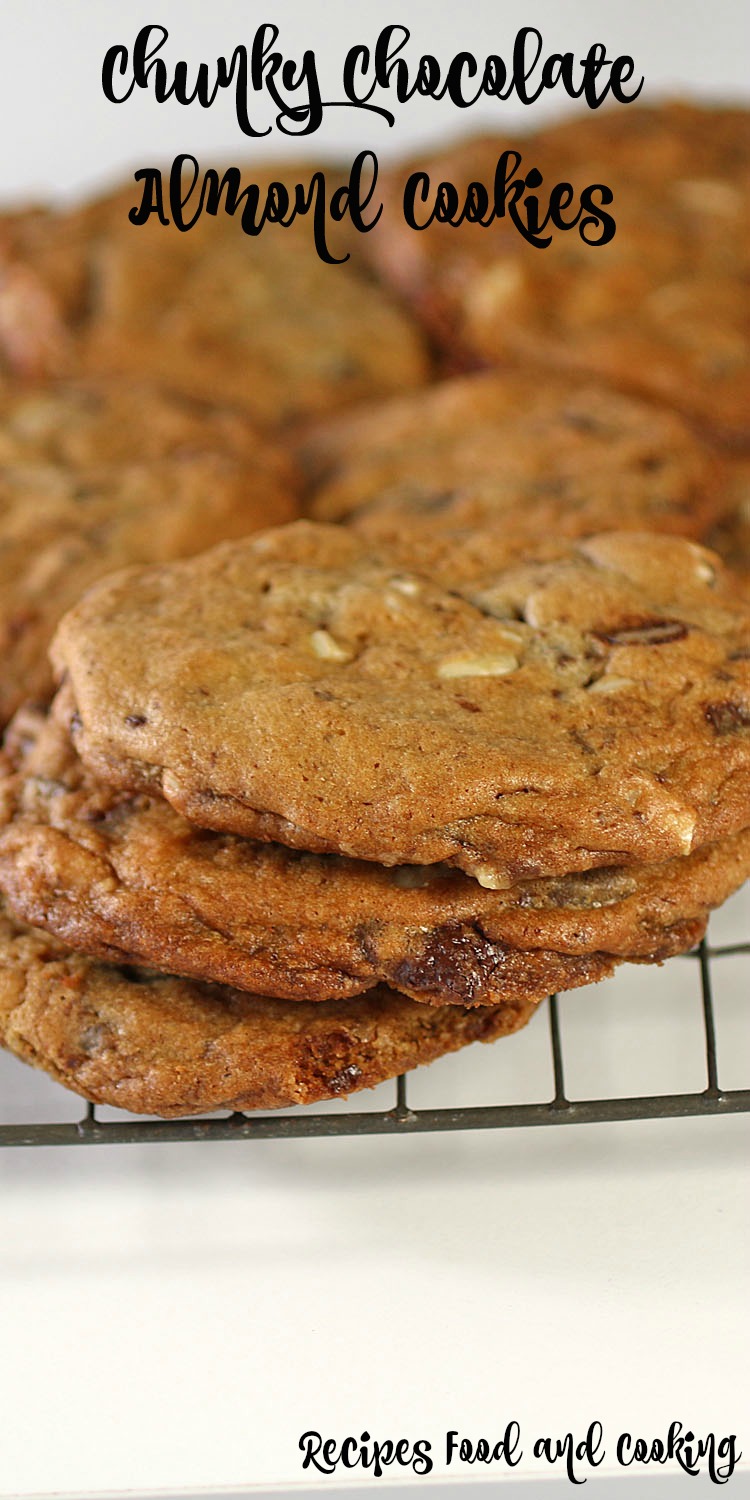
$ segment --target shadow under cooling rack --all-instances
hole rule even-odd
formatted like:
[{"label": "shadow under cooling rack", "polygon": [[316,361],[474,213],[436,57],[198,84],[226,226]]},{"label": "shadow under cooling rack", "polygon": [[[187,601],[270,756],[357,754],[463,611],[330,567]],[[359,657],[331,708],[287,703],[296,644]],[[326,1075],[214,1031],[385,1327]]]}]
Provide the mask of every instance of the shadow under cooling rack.
[{"label": "shadow under cooling rack", "polygon": [[725,957],[750,954],[750,942],[715,946],[705,942],[685,959],[699,965],[706,1067],[706,1087],[700,1091],[614,1098],[567,1099],[563,1045],[557,997],[549,1000],[549,1037],[554,1078],[554,1096],[545,1102],[441,1108],[411,1109],[407,1094],[409,1074],[397,1078],[395,1103],[392,1109],[374,1112],[349,1111],[335,1114],[280,1114],[262,1115],[235,1113],[225,1117],[191,1118],[169,1121],[134,1118],[114,1121],[98,1119],[95,1105],[89,1104],[83,1118],[78,1122],[0,1125],[0,1146],[85,1145],[125,1143],[215,1141],[362,1135],[406,1135],[427,1132],[609,1122],[644,1119],[706,1116],[750,1111],[750,1087],[722,1091],[718,1076],[715,1015],[712,988],[712,963]]}]

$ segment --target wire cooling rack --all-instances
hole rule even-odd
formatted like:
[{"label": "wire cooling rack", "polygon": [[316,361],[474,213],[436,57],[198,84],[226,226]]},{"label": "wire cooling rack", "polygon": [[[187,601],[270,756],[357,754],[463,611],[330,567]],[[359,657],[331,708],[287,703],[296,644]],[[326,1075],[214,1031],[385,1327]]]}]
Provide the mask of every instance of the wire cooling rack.
[{"label": "wire cooling rack", "polygon": [[554,1084],[554,1096],[546,1102],[412,1110],[408,1101],[408,1074],[397,1078],[394,1107],[384,1111],[362,1112],[355,1109],[335,1114],[255,1115],[236,1112],[224,1117],[192,1118],[170,1121],[133,1119],[113,1121],[98,1118],[95,1105],[89,1104],[78,1122],[0,1125],[0,1146],[88,1145],[121,1143],[221,1141],[305,1137],[372,1135],[406,1135],[426,1132],[592,1123],[661,1118],[707,1116],[750,1111],[750,1088],[723,1090],[719,1082],[711,964],[725,957],[750,954],[750,942],[714,946],[705,941],[685,958],[699,966],[707,1084],[701,1091],[614,1098],[569,1099],[566,1094],[563,1039],[557,997],[549,997],[548,1020]]}]

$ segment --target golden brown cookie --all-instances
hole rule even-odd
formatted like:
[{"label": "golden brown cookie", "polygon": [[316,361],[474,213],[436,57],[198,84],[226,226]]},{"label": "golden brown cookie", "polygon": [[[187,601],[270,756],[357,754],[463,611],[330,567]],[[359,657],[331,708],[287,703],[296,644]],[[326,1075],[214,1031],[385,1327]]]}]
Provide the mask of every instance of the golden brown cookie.
[{"label": "golden brown cookie", "polygon": [[72,726],[77,751],[95,774],[111,784],[162,795],[193,823],[318,851],[334,851],[387,864],[451,862],[491,885],[615,864],[672,859],[741,830],[750,824],[750,619],[715,555],[681,539],[645,533],[610,533],[578,543],[545,543],[523,564],[482,573],[480,533],[477,566],[446,582],[377,554],[350,530],[300,521],[167,567],[128,571],[96,587],[63,619],[52,649],[58,676],[68,675],[76,708]]},{"label": "golden brown cookie", "polygon": [[717,522],[709,538],[710,545],[739,577],[745,591],[750,581],[750,457],[737,456],[731,458],[727,467],[726,494],[730,506],[725,516]]},{"label": "golden brown cookie", "polygon": [[0,911],[0,1043],[88,1100],[169,1118],[221,1109],[275,1109],[349,1095],[478,1040],[490,1041],[524,1026],[535,1009],[528,1001],[469,1011],[453,1005],[434,1009],[379,988],[364,998],[320,1004],[293,1004],[249,995],[230,988],[163,976],[151,970],[110,966],[73,953],[48,934],[21,926]]},{"label": "golden brown cookie", "polygon": [[436,537],[448,556],[479,528],[501,528],[503,540],[523,541],[547,535],[578,537],[609,528],[664,531],[701,540],[731,504],[729,481],[720,462],[677,414],[597,386],[571,387],[571,382],[514,371],[449,380],[426,391],[333,419],[307,435],[301,457],[314,482],[310,513],[324,521],[351,520],[373,540],[392,542],[405,554],[411,536],[421,549]]},{"label": "golden brown cookie", "polygon": [[196,552],[226,537],[237,537],[298,514],[299,475],[289,457],[255,432],[236,414],[166,393],[146,383],[58,383],[21,391],[8,385],[0,391],[0,727],[25,697],[43,697],[51,685],[47,649],[57,620],[92,582],[127,563],[167,560]]},{"label": "golden brown cookie", "polygon": [[[152,219],[140,226],[130,223],[127,212],[140,202],[141,190],[134,183],[68,213],[33,212],[6,216],[4,232],[0,221],[0,355],[15,373],[35,376],[70,372],[155,379],[177,393],[238,407],[264,428],[278,428],[300,418],[417,387],[429,376],[429,358],[415,321],[363,266],[362,236],[346,225],[331,228],[336,255],[354,250],[346,264],[325,264],[315,251],[311,218],[301,218],[289,228],[270,223],[255,237],[242,231],[241,213],[204,215],[186,233]],[[309,183],[315,163],[242,171],[242,182],[259,184],[263,196],[273,180]],[[327,168],[332,190],[338,180],[337,168]]]},{"label": "golden brown cookie", "polygon": [[[638,180],[654,190],[675,179],[699,186],[718,177],[730,177],[745,185],[750,169],[750,111],[740,105],[702,103],[675,99],[648,106],[640,102],[626,108],[607,103],[593,115],[586,110],[571,114],[539,134],[542,142],[550,141],[558,151],[572,161],[587,160],[596,170],[594,174],[600,178],[607,168],[625,172],[634,165]],[[701,196],[697,188],[692,196],[699,201]]]},{"label": "golden brown cookie", "polygon": [[52,931],[72,947],[102,958],[146,962],[165,970],[282,998],[320,1001],[354,995],[383,982],[429,1004],[493,1004],[543,995],[602,978],[616,957],[658,961],[698,941],[710,908],[724,900],[750,874],[750,832],[664,865],[599,870],[492,891],[447,866],[387,868],[330,855],[313,855],[193,828],[163,800],[108,788],[86,773],[58,722],[22,710],[8,732],[8,754],[15,768],[0,786],[0,887],[17,917]]},{"label": "golden brown cookie", "polygon": [[142,371],[187,396],[208,395],[240,408],[265,428],[279,428],[303,417],[419,386],[427,378],[428,365],[420,340],[406,313],[354,265],[324,265],[303,233],[271,230],[249,244],[231,219],[212,240],[187,237],[177,247],[157,241],[149,227],[119,237],[101,251],[100,299],[90,325],[84,358],[88,366],[99,371]]},{"label": "golden brown cookie", "polygon": [[502,138],[482,137],[397,168],[385,182],[385,210],[367,245],[380,271],[417,310],[454,365],[528,363],[544,371],[575,371],[597,376],[618,388],[654,398],[682,412],[719,440],[750,445],[750,335],[748,289],[750,258],[750,111],[664,105],[662,109],[642,112],[635,106],[588,115],[515,143],[521,158],[518,179],[536,167],[544,179],[534,190],[544,211],[549,189],[561,181],[572,184],[575,202],[565,216],[572,221],[582,189],[602,183],[613,192],[614,238],[602,244],[601,222],[586,226],[586,213],[568,230],[546,229],[553,239],[545,249],[528,243],[506,213],[489,226],[433,224],[419,233],[406,224],[402,207],[404,184],[415,167],[428,171],[433,189],[442,179],[455,184],[462,199],[473,180],[492,187],[499,157],[512,144]]},{"label": "golden brown cookie", "polygon": [[74,362],[74,330],[85,315],[87,291],[86,252],[98,225],[99,213],[88,207],[63,213],[41,206],[0,214],[0,372],[17,380],[55,378],[70,372]]}]

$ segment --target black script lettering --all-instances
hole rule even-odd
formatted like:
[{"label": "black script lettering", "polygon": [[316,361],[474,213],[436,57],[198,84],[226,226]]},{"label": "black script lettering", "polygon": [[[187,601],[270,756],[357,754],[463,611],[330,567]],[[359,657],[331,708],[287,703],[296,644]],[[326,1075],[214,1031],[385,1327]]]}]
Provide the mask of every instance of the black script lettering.
[{"label": "black script lettering", "polygon": [[322,100],[314,50],[305,50],[299,63],[276,48],[280,29],[271,22],[257,27],[250,47],[236,46],[229,61],[223,56],[217,58],[213,70],[203,61],[198,66],[191,86],[188,64],[182,59],[175,62],[170,71],[160,54],[170,36],[166,28],[158,24],[143,26],[136,36],[130,55],[127,47],[118,43],[107,50],[102,64],[102,88],[109,102],[124,103],[136,89],[151,89],[158,104],[173,97],[184,107],[196,102],[203,108],[210,108],[219,93],[233,86],[236,118],[242,133],[254,138],[268,135],[272,127],[258,128],[250,119],[250,96],[266,93],[276,109],[275,125],[283,134],[296,136],[314,133],[321,125],[326,108],[351,102]]},{"label": "black script lettering", "polygon": [[[362,151],[354,160],[346,183],[336,188],[329,201],[325,174],[319,170],[312,173],[308,184],[273,181],[263,189],[255,182],[242,187],[239,168],[229,168],[221,175],[213,168],[207,169],[200,180],[200,166],[193,156],[185,153],[175,158],[170,170],[168,195],[171,219],[165,212],[162,173],[156,168],[141,169],[135,175],[135,181],[144,183],[140,205],[129,212],[130,223],[141,226],[154,214],[164,226],[172,222],[181,233],[192,229],[204,212],[215,217],[222,209],[230,216],[239,215],[242,232],[255,238],[268,223],[286,229],[299,217],[310,216],[315,248],[320,259],[329,264],[340,264],[349,259],[349,251],[337,258],[329,247],[327,237],[328,218],[336,224],[348,216],[358,232],[367,233],[379,220],[383,204],[373,204],[378,176],[378,163],[374,152]],[[185,212],[192,202],[191,214]]]},{"label": "black script lettering", "polygon": [[603,1428],[600,1422],[596,1421],[590,1424],[586,1437],[576,1444],[570,1431],[563,1439],[540,1438],[535,1442],[533,1452],[535,1457],[543,1458],[551,1465],[564,1458],[568,1480],[573,1484],[580,1485],[586,1483],[586,1476],[578,1477],[575,1471],[575,1462],[585,1462],[594,1467],[599,1467],[605,1455],[602,1445]]},{"label": "black script lettering", "polygon": [[[611,204],[614,195],[604,184],[583,188],[578,201],[571,183],[556,183],[549,189],[546,210],[535,190],[543,185],[543,175],[533,167],[524,176],[520,176],[521,154],[509,149],[498,158],[491,198],[484,184],[472,181],[468,186],[462,202],[458,189],[450,181],[441,181],[433,188],[428,172],[420,170],[411,173],[404,187],[403,214],[408,227],[421,231],[436,223],[457,227],[466,222],[488,227],[497,219],[509,218],[524,240],[538,248],[546,248],[552,243],[552,234],[543,233],[549,225],[562,232],[578,227],[581,238],[589,245],[607,244],[616,231],[615,219],[596,204],[594,195],[598,194],[602,203]],[[576,206],[574,214],[565,213],[572,205]]]},{"label": "black script lettering", "polygon": [[507,69],[503,59],[496,55],[491,55],[486,59],[482,82],[481,92],[485,95],[503,98],[507,77]]},{"label": "black script lettering", "polygon": [[131,80],[130,86],[124,94],[118,96],[114,89],[114,76],[116,70],[122,78],[126,75],[128,63],[128,49],[122,45],[114,45],[108,49],[103,60],[102,71],[102,88],[107,99],[113,103],[123,103],[130,97],[135,86],[135,81]]},{"label": "black script lettering", "polygon": [[359,1439],[348,1435],[338,1445],[335,1439],[324,1440],[318,1432],[310,1430],[299,1439],[299,1448],[304,1453],[303,1468],[314,1467],[320,1472],[331,1475],[340,1463],[349,1470],[358,1467],[371,1470],[376,1478],[382,1477],[384,1468],[396,1463],[403,1467],[412,1467],[415,1473],[430,1473],[433,1466],[430,1454],[431,1444],[426,1440],[419,1440],[412,1445],[409,1439],[403,1438],[396,1441],[389,1439],[374,1441],[368,1431],[362,1432]]},{"label": "black script lettering", "polygon": [[464,90],[464,73],[470,78],[476,77],[478,70],[478,65],[476,60],[470,52],[461,52],[452,59],[447,71],[445,83],[441,91],[434,93],[434,97],[440,99],[447,95],[456,108],[467,108],[472,106],[482,94],[482,83],[470,97],[466,97]]},{"label": "black script lettering", "polygon": [[520,153],[513,151],[507,151],[501,154],[497,164],[494,179],[494,204],[497,217],[504,217],[507,209],[517,226],[518,224],[515,211],[519,200],[523,196],[525,181],[517,175],[522,161]]},{"label": "black script lettering", "polygon": [[[727,1482],[734,1472],[737,1464],[742,1456],[742,1452],[737,1450],[737,1442],[736,1435],[732,1434],[719,1440],[715,1453],[710,1456],[709,1471],[710,1477],[713,1482],[722,1484]],[[721,1460],[717,1464],[716,1459]]]},{"label": "black script lettering", "polygon": [[[279,36],[279,28],[270,22],[258,27],[252,44],[250,76],[252,88],[259,92],[265,87],[278,110],[275,123],[283,134],[310,134],[317,130],[322,122],[323,111],[314,52],[306,50],[297,75],[294,60],[285,60],[281,52],[272,50]],[[304,86],[308,91],[307,104],[292,106],[285,98],[275,81],[280,72],[282,89],[292,93]],[[298,124],[302,124],[302,130],[293,129]]]},{"label": "black script lettering", "polygon": [[393,127],[395,116],[389,109],[370,102],[376,90],[393,91],[400,105],[418,95],[439,100],[448,97],[456,108],[468,109],[483,95],[505,100],[515,93],[523,105],[533,104],[543,92],[561,88],[572,98],[584,97],[589,109],[597,109],[609,93],[621,103],[633,102],[643,89],[644,77],[628,90],[636,70],[632,56],[607,57],[605,44],[596,41],[580,59],[571,52],[554,52],[545,57],[542,33],[534,26],[521,27],[515,35],[510,61],[491,53],[481,62],[469,51],[456,52],[446,65],[428,51],[411,64],[405,54],[412,33],[400,23],[383,27],[372,50],[361,43],[348,49],[343,68],[344,99],[323,100],[314,50],[305,49],[300,60],[286,56],[277,46],[280,28],[270,21],[257,26],[249,46],[237,45],[229,58],[220,55],[212,65],[202,61],[193,69],[182,59],[168,65],[162,54],[170,34],[165,26],[147,23],[137,33],[131,49],[118,42],[104,54],[101,78],[104,95],[111,103],[124,104],[136,89],[151,90],[158,104],[173,98],[180,104],[210,108],[221,91],[233,90],[236,119],[243,134],[254,138],[268,135],[272,127],[262,128],[251,120],[251,103],[264,93],[275,107],[274,126],[286,136],[309,135],[318,130],[328,108],[353,107],[377,114]]},{"label": "black script lettering", "polygon": [[[516,91],[522,103],[531,104],[538,98],[544,88],[542,83],[534,93],[529,92],[527,85],[535,69],[542,51],[543,41],[541,33],[535,27],[523,27],[516,35],[513,52],[513,78],[511,82],[511,92],[514,81]],[[536,45],[532,58],[527,58],[527,42],[530,38],[534,39]]]},{"label": "black script lettering", "polygon": [[385,108],[368,104],[378,84],[375,77],[366,92],[358,91],[357,73],[360,72],[364,79],[370,68],[371,58],[370,49],[362,44],[350,48],[345,60],[343,71],[343,87],[348,100],[356,107],[368,109],[384,118],[390,127],[395,124],[395,116]]},{"label": "black script lettering", "polygon": [[129,211],[128,217],[130,222],[137,226],[143,225],[155,213],[160,223],[166,227],[170,221],[164,212],[162,174],[158,168],[146,168],[135,172],[134,177],[135,183],[144,182],[140,205]]},{"label": "black script lettering", "polygon": [[[593,246],[602,246],[611,242],[616,232],[616,220],[595,204],[593,195],[598,194],[601,204],[609,206],[614,202],[614,194],[610,188],[601,184],[594,184],[583,189],[581,193],[581,205],[586,216],[580,220],[579,231],[581,239],[587,244]],[[597,226],[601,226],[601,233],[596,235],[587,231],[595,230]]]},{"label": "black script lettering", "polygon": [[617,1462],[624,1467],[630,1467],[633,1463],[662,1465],[674,1460],[684,1472],[694,1478],[700,1473],[702,1461],[707,1458],[709,1479],[714,1483],[721,1484],[728,1482],[742,1454],[736,1450],[736,1435],[732,1434],[717,1441],[715,1434],[709,1433],[704,1439],[698,1438],[692,1430],[683,1431],[682,1422],[676,1421],[670,1424],[666,1441],[656,1438],[649,1440],[642,1437],[633,1438],[630,1433],[621,1433],[616,1446]]},{"label": "black script lettering", "polygon": [[[148,88],[150,75],[154,70],[156,77],[154,91],[157,102],[164,102],[169,93],[166,86],[166,68],[164,62],[156,57],[168,38],[168,29],[158,25],[145,25],[137,34],[132,53],[132,81],[126,93],[118,97],[114,94],[113,77],[116,65],[121,76],[125,77],[128,61],[128,49],[121,45],[112,46],[105,55],[102,73],[102,85],[106,96],[112,103],[123,103],[129,98],[135,87]],[[149,50],[152,32],[157,34],[153,45]]]},{"label": "black script lettering", "polygon": [[[336,190],[331,198],[330,213],[334,222],[339,222],[348,214],[353,226],[358,232],[367,233],[378,223],[384,207],[380,203],[372,216],[367,221],[364,216],[374,196],[378,178],[378,159],[373,151],[362,151],[357,156],[352,165],[347,185]],[[369,172],[369,184],[365,186],[365,179]]]},{"label": "black script lettering", "polygon": [[359,1461],[359,1445],[357,1439],[353,1437],[348,1437],[341,1443],[340,1455],[340,1459],[347,1468],[355,1467]]},{"label": "black script lettering", "polygon": [[[299,1448],[305,1455],[302,1466],[305,1470],[312,1464],[319,1472],[330,1475],[335,1472],[335,1461],[334,1456],[336,1447],[335,1440],[329,1439],[324,1442],[321,1434],[315,1431],[308,1431],[299,1439]],[[323,1461],[319,1462],[318,1456],[322,1451]]]},{"label": "black script lettering", "polygon": [[414,1454],[412,1464],[414,1472],[418,1474],[429,1474],[433,1468],[433,1462],[430,1456],[431,1450],[431,1443],[427,1440],[418,1440],[414,1445]]},{"label": "black script lettering", "polygon": [[459,1437],[457,1430],[451,1430],[446,1435],[446,1463],[450,1466],[456,1456],[464,1463],[472,1464],[477,1463],[504,1462],[510,1467],[515,1467],[520,1461],[523,1455],[520,1446],[520,1427],[517,1421],[511,1420],[506,1426],[503,1436],[492,1445],[486,1438],[480,1438],[474,1441],[465,1437]]},{"label": "black script lettering", "polygon": [[[383,88],[389,88],[395,75],[395,92],[400,103],[407,102],[416,91],[416,81],[412,86],[409,81],[408,63],[398,56],[410,38],[410,31],[404,26],[396,24],[385,27],[377,39],[374,54],[374,64],[376,83]],[[395,37],[400,37],[392,47]]]}]

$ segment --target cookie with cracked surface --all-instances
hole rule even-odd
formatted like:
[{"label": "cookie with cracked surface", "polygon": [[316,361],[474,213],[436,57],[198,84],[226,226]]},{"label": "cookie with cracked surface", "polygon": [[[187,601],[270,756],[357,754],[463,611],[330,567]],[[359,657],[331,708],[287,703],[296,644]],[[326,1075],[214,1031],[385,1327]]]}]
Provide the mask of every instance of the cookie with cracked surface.
[{"label": "cookie with cracked surface", "polygon": [[23,710],[10,727],[5,755],[13,768],[0,784],[0,887],[17,917],[49,930],[74,948],[102,958],[150,963],[162,969],[288,999],[324,1000],[358,994],[381,982],[430,1004],[493,1005],[509,1000],[534,999],[604,977],[616,957],[658,961],[699,941],[709,909],[724,900],[750,873],[750,833],[662,866],[611,869],[521,884],[501,892],[485,889],[464,874],[443,866],[387,868],[332,855],[315,855],[193,828],[163,800],[109,788],[86,772],[57,721]]},{"label": "cookie with cracked surface", "polygon": [[234,223],[231,236],[223,232],[196,257],[161,248],[158,254],[146,238],[121,236],[103,251],[99,303],[92,320],[85,353],[86,364],[97,371],[143,371],[186,395],[211,395],[246,411],[259,425],[275,429],[315,414],[416,387],[427,379],[428,363],[420,335],[406,313],[354,265],[323,265],[308,239],[291,231],[266,232],[249,247]]},{"label": "cookie with cracked surface", "polygon": [[75,712],[65,716],[82,760],[105,782],[166,797],[191,823],[322,852],[338,852],[384,864],[450,862],[481,878],[516,881],[600,866],[671,859],[745,828],[750,822],[750,616],[715,555],[688,541],[646,533],[609,533],[578,543],[547,541],[523,563],[487,574],[467,566],[450,587],[378,553],[350,530],[304,520],[163,568],[129,570],[95,587],[61,622],[52,648],[57,673],[69,677]]},{"label": "cookie with cracked surface", "polygon": [[527,243],[506,214],[489,227],[433,223],[417,234],[406,224],[402,209],[403,184],[415,166],[427,171],[433,184],[445,179],[457,185],[461,200],[473,181],[492,187],[499,156],[512,144],[502,138],[480,137],[425,160],[397,168],[383,184],[385,210],[367,245],[381,274],[413,305],[454,363],[499,365],[521,361],[549,370],[585,372],[678,409],[720,440],[750,445],[750,333],[747,288],[750,230],[750,111],[666,106],[659,110],[602,112],[543,131],[515,144],[520,157],[519,179],[533,166],[542,171],[541,204],[548,187],[560,181],[572,184],[576,197],[588,184],[605,183],[612,191],[616,233],[608,244],[586,243],[577,228],[552,232],[552,243],[543,250]]},{"label": "cookie with cracked surface", "polygon": [[450,551],[460,548],[476,529],[502,525],[503,540],[518,542],[548,534],[577,537],[609,528],[671,532],[701,541],[730,505],[725,467],[677,414],[613,391],[549,378],[543,381],[517,371],[453,379],[405,398],[334,419],[307,434],[300,455],[315,485],[308,512],[322,521],[352,520],[368,536],[397,545],[404,554],[411,540],[423,548],[437,534]]},{"label": "cookie with cracked surface", "polygon": [[164,561],[197,552],[224,538],[240,536],[299,514],[299,476],[293,461],[234,413],[167,394],[146,383],[63,383],[22,390],[6,386],[0,394],[0,727],[25,697],[46,695],[51,682],[47,651],[57,620],[88,586],[107,573],[132,562]]},{"label": "cookie with cracked surface", "polygon": [[249,995],[232,988],[163,976],[149,969],[120,969],[71,952],[49,934],[19,925],[0,909],[0,1044],[87,1099],[136,1112],[175,1117],[222,1109],[273,1109],[347,1096],[479,1040],[488,1042],[521,1028],[536,1009],[530,1001],[468,1011],[456,1006],[430,1008],[379,987],[364,999],[300,1005]]},{"label": "cookie with cracked surface", "polygon": [[[316,253],[309,215],[287,228],[271,222],[254,238],[242,231],[238,214],[203,215],[186,234],[152,219],[138,228],[128,221],[128,209],[138,203],[139,191],[132,183],[70,212],[7,216],[4,236],[0,225],[0,354],[15,373],[34,375],[66,372],[154,379],[177,393],[238,407],[262,427],[276,428],[310,415],[413,388],[428,379],[430,360],[417,322],[363,266],[360,235],[344,224],[331,226],[336,256],[352,252],[344,265],[326,265]],[[260,186],[261,204],[273,181],[309,183],[315,164],[289,164],[276,168],[248,168],[241,177]],[[332,187],[340,177],[335,167],[326,169]]]}]

